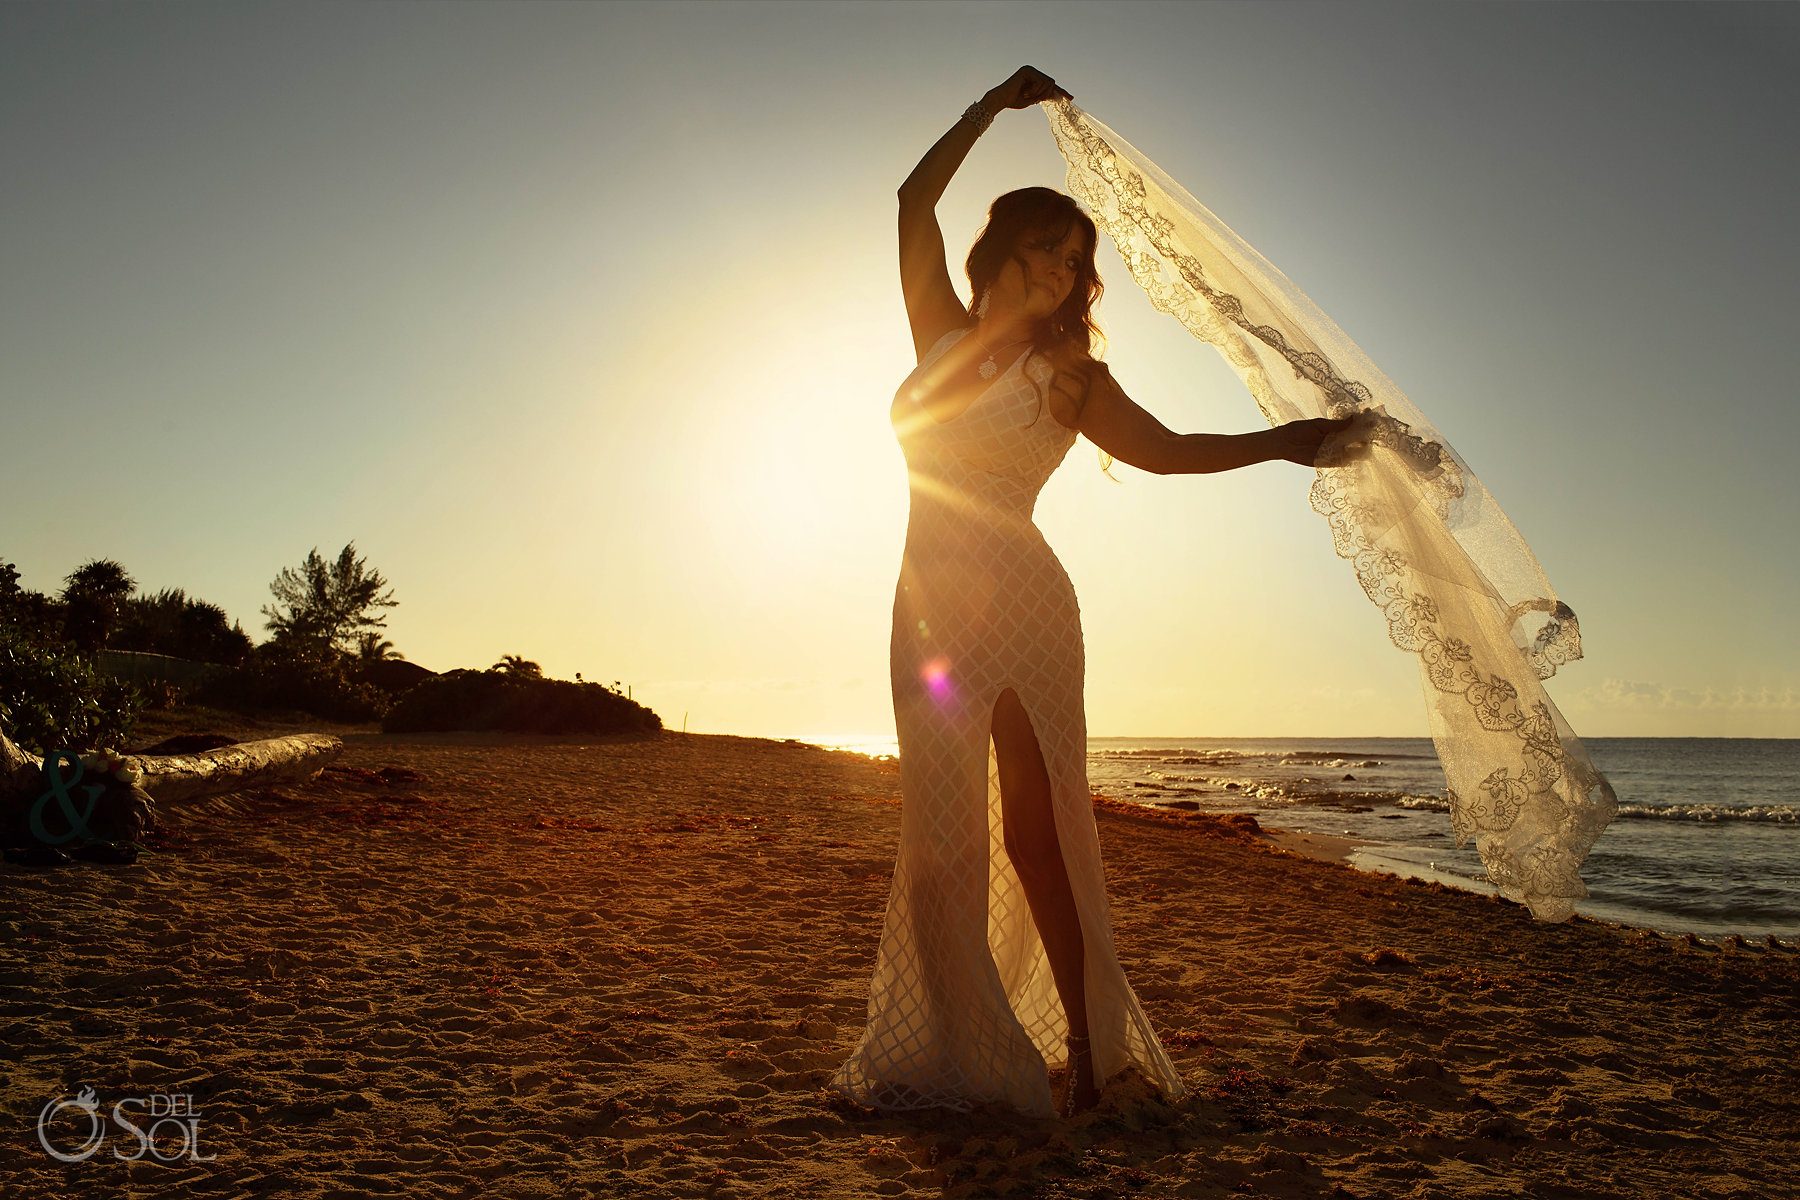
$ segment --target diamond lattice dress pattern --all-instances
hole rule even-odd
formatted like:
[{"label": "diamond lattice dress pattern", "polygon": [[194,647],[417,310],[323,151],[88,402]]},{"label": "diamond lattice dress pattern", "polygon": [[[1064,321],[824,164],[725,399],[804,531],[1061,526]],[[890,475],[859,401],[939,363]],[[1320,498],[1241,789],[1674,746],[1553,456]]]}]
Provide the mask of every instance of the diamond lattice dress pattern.
[{"label": "diamond lattice dress pattern", "polygon": [[1068,1026],[1022,886],[1003,847],[1002,809],[990,737],[993,708],[1004,689],[1014,689],[1029,716],[1050,778],[1056,828],[1083,930],[1089,1029],[1097,1081],[1134,1064],[1172,1100],[1186,1091],[1117,962],[1087,775],[1083,643],[1074,587],[1031,518],[1039,492],[1077,438],[1050,414],[1044,399],[1051,372],[1041,355],[1022,355],[961,413],[940,423],[919,404],[917,381],[968,329],[940,338],[902,385],[891,410],[910,476],[911,512],[894,608],[890,660],[903,800],[900,845],[870,992],[868,1022],[858,1046],[834,1076],[833,1087],[858,1102],[889,1110],[1002,1102],[1032,1115],[1054,1115],[1046,1063],[1064,1060]]}]

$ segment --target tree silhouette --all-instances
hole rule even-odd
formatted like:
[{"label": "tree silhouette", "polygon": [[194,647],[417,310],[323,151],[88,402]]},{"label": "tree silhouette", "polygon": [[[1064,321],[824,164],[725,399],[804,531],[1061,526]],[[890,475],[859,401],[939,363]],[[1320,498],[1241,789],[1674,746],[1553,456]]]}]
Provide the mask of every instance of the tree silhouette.
[{"label": "tree silhouette", "polygon": [[334,562],[327,563],[315,547],[298,569],[285,567],[269,586],[277,602],[262,609],[273,639],[317,652],[352,652],[364,633],[385,627],[386,619],[378,610],[398,605],[386,580],[355,552],[354,543],[347,544]]},{"label": "tree silhouette", "polygon": [[509,675],[525,678],[543,678],[542,668],[538,663],[526,659],[519,655],[507,654],[489,670]]},{"label": "tree silhouette", "polygon": [[237,665],[249,655],[253,644],[241,628],[232,624],[222,607],[187,596],[184,590],[176,587],[150,596],[131,597],[124,603],[109,646],[119,649],[151,652],[207,662]]},{"label": "tree silhouette", "polygon": [[122,566],[114,560],[90,560],[67,576],[61,598],[65,606],[64,621],[65,636],[84,652],[92,653],[104,647],[117,623],[121,607],[136,588],[135,582]]},{"label": "tree silhouette", "polygon": [[25,632],[37,640],[60,641],[63,636],[63,605],[44,594],[19,586],[19,572],[14,564],[0,560],[0,622]]},{"label": "tree silhouette", "polygon": [[395,651],[393,642],[380,638],[377,632],[365,632],[359,636],[357,643],[357,657],[364,661],[376,661],[403,660],[405,656]]}]

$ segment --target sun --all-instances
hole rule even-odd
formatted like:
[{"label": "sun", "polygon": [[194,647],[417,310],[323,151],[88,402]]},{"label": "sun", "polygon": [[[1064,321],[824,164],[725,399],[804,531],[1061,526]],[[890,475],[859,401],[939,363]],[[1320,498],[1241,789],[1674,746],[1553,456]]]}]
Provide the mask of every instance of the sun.
[{"label": "sun", "polygon": [[842,343],[837,353],[770,357],[765,374],[716,409],[714,425],[700,445],[691,477],[697,488],[703,519],[724,556],[753,565],[754,570],[787,576],[830,572],[832,565],[873,545],[891,546],[906,517],[906,471],[886,415],[893,384],[880,367]]}]

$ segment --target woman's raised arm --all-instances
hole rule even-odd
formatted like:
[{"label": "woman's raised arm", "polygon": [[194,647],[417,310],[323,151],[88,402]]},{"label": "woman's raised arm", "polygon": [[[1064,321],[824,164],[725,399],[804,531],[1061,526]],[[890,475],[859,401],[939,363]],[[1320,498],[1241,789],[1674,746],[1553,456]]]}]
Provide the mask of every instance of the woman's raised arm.
[{"label": "woman's raised arm", "polygon": [[[965,118],[959,120],[929,149],[899,189],[899,244],[902,290],[917,355],[921,360],[928,349],[947,332],[967,322],[967,312],[954,289],[945,256],[944,242],[934,207],[985,126]],[[1069,97],[1052,79],[1027,65],[982,98],[981,103],[991,117],[1004,109],[1022,108],[1054,96]]]}]

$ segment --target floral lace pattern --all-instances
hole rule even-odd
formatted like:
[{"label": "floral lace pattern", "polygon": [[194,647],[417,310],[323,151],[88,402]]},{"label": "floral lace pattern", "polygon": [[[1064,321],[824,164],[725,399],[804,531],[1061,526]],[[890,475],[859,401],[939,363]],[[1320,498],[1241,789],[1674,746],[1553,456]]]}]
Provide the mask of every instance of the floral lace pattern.
[{"label": "floral lace pattern", "polygon": [[1281,273],[1124,140],[1066,100],[1044,103],[1068,172],[1068,190],[1084,202],[1152,303],[1218,350],[1239,375],[1271,424],[1307,417],[1375,413],[1374,452],[1362,461],[1317,470],[1310,503],[1328,521],[1337,555],[1349,560],[1366,595],[1383,611],[1392,643],[1418,657],[1435,741],[1445,772],[1457,844],[1474,837],[1492,884],[1546,921],[1565,920],[1586,892],[1578,867],[1617,809],[1613,791],[1541,686],[1561,666],[1582,656],[1574,611],[1556,597],[1530,549],[1479,480],[1409,400],[1322,311]]}]

